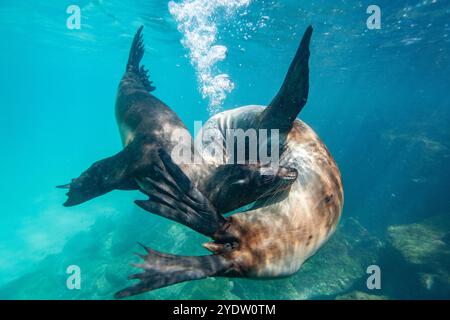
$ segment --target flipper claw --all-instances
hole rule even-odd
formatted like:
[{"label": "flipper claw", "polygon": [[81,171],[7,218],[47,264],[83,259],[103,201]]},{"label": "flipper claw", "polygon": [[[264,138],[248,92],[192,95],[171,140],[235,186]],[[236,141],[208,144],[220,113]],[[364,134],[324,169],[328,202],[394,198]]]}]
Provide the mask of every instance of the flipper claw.
[{"label": "flipper claw", "polygon": [[69,184],[60,185],[56,186],[56,188],[63,189],[70,189],[70,187],[71,183],[67,183]]}]

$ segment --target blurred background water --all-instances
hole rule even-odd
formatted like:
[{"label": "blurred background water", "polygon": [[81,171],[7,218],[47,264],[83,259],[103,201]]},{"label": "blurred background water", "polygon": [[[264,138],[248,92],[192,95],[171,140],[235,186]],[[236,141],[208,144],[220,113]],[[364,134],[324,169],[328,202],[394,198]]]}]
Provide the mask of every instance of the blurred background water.
[{"label": "blurred background water", "polygon": [[[324,140],[342,170],[346,198],[342,223],[331,241],[292,278],[266,281],[239,279],[210,279],[181,284],[143,295],[136,298],[261,298],[286,299],[353,298],[357,299],[450,298],[450,148],[450,24],[450,0],[377,0],[382,12],[380,30],[369,30],[366,25],[368,7],[373,1],[287,0],[178,0],[172,3],[161,0],[74,0],[47,1],[1,0],[0,5],[0,78],[2,155],[0,159],[0,299],[110,299],[115,291],[127,285],[126,276],[134,271],[129,265],[138,240],[160,250],[181,254],[205,254],[199,245],[204,238],[183,227],[145,213],[133,205],[133,200],[143,196],[135,192],[114,192],[74,208],[62,208],[65,195],[54,187],[77,176],[93,162],[117,152],[121,147],[114,116],[115,91],[124,70],[131,39],[139,25],[144,25],[146,52],[143,60],[157,89],[154,94],[167,103],[192,131],[196,120],[205,121],[215,112],[249,104],[268,104],[278,90],[305,28],[311,23],[315,29],[311,47],[311,83],[308,103],[300,115]],[[82,290],[67,290],[65,269],[70,264],[80,265],[82,272]],[[382,272],[382,290],[371,291],[366,288],[366,268],[371,264],[379,265]],[[67,29],[67,7],[73,3],[81,8],[81,30]]]}]

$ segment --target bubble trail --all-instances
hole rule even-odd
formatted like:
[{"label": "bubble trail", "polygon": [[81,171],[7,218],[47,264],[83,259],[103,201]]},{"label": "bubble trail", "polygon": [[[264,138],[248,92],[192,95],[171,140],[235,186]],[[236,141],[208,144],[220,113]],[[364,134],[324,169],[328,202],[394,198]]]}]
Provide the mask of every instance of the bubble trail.
[{"label": "bubble trail", "polygon": [[208,111],[212,114],[217,113],[221,108],[226,97],[234,88],[234,84],[228,74],[220,72],[216,66],[217,62],[222,61],[226,58],[227,51],[227,47],[216,43],[218,34],[217,25],[218,19],[230,19],[238,10],[246,7],[250,4],[251,0],[185,0],[179,3],[172,1],[169,2],[169,12],[175,19],[178,25],[178,29],[183,35],[181,42],[183,46],[189,50],[189,58],[196,71],[200,91],[204,99],[208,99]]}]

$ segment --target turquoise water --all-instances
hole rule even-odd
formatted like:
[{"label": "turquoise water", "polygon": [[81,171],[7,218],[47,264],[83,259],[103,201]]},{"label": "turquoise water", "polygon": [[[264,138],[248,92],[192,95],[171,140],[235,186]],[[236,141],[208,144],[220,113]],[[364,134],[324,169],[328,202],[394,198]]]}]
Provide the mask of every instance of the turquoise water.
[{"label": "turquoise water", "polygon": [[[356,298],[368,295],[392,299],[417,298],[450,298],[450,168],[450,103],[448,97],[450,86],[450,2],[441,0],[377,1],[381,11],[381,30],[369,30],[366,25],[368,1],[263,1],[259,0],[209,1],[177,1],[178,7],[161,0],[95,1],[35,1],[1,0],[0,5],[0,72],[2,156],[0,160],[0,213],[0,299],[111,299],[113,293],[127,285],[126,276],[134,271],[129,265],[139,241],[159,250],[182,254],[206,254],[200,245],[204,238],[183,227],[145,213],[132,203],[143,196],[138,193],[117,191],[74,208],[63,208],[64,193],[54,187],[77,176],[93,162],[120,151],[121,144],[114,116],[115,91],[124,70],[131,39],[139,25],[143,24],[146,53],[143,60],[157,89],[154,93],[174,110],[192,131],[195,121],[205,121],[215,112],[249,104],[268,104],[278,90],[304,30],[311,23],[314,28],[310,66],[311,87],[308,103],[300,115],[324,140],[341,169],[346,197],[342,222],[335,236],[291,278],[266,281],[239,279],[210,279],[181,284],[142,295],[136,298],[248,299],[257,298],[287,299]],[[70,265],[79,265],[82,273],[81,290],[68,290],[66,286],[66,268]],[[380,265],[382,283],[381,290],[368,290],[366,268],[373,264]],[[81,29],[68,30],[66,8],[74,3],[81,8]],[[188,35],[206,35],[213,38],[209,43]],[[196,17],[193,25],[184,24],[182,17]],[[216,55],[208,56],[213,45]],[[220,81],[207,81],[217,76]]]}]

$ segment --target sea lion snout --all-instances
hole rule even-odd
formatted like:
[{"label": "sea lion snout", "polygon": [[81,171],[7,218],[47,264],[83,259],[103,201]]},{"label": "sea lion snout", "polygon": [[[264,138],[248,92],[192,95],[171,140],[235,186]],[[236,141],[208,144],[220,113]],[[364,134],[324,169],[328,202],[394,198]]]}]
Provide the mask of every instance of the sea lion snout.
[{"label": "sea lion snout", "polygon": [[258,169],[253,172],[254,179],[260,180],[262,184],[274,183],[286,180],[295,180],[297,176],[297,169],[285,166],[272,167],[269,165],[255,165]]},{"label": "sea lion snout", "polygon": [[282,177],[283,181],[294,181],[296,180],[298,176],[298,172],[295,168],[289,167],[280,167],[278,171],[278,175],[279,175]]},{"label": "sea lion snout", "polygon": [[284,166],[280,166],[277,171],[273,173],[263,172],[263,177],[262,181],[266,184],[272,186],[271,191],[275,193],[279,191],[283,191],[289,189],[296,180],[298,176],[298,172],[295,168],[291,167]]}]

